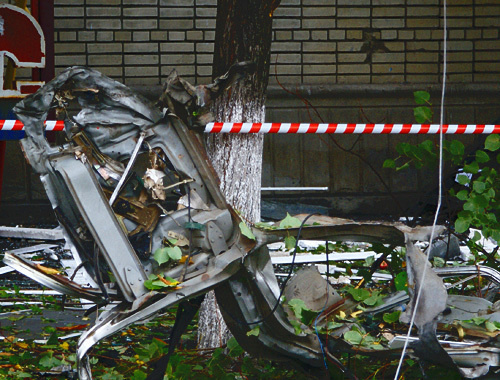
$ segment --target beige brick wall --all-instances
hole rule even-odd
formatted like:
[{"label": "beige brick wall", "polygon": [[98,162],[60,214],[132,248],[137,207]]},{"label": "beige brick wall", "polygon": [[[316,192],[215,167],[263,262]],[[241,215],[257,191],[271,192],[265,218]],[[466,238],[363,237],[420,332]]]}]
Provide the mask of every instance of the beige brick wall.
[{"label": "beige brick wall", "polygon": [[[440,81],[442,48],[442,8],[439,0],[283,0],[275,12],[271,63],[272,84],[276,84],[275,72],[281,83],[292,84],[327,84],[436,83]],[[174,68],[190,80],[200,83],[210,81],[216,10],[216,0],[55,0],[56,72],[72,64],[88,65],[130,85],[157,85]],[[500,5],[497,0],[448,0],[448,62],[449,82],[497,82],[500,77]]]},{"label": "beige brick wall", "polygon": [[[345,84],[438,83],[441,79],[442,61],[442,5],[440,0],[282,0],[280,6],[275,12],[271,64],[271,84],[276,84],[276,76],[283,84]],[[174,67],[189,80],[204,83],[210,81],[216,11],[216,0],[55,0],[55,61],[57,73],[69,65],[88,65],[130,85],[159,85]],[[448,79],[450,83],[465,83],[498,82],[500,75],[500,3],[496,0],[448,0]],[[29,70],[19,70],[20,77],[29,76]],[[12,3],[12,0],[0,0],[0,3]]]},{"label": "beige brick wall", "polygon": [[[430,90],[435,113],[438,109],[442,64],[442,13],[440,0],[283,0],[274,15],[271,76],[267,114],[268,121],[320,121],[315,112],[304,105],[300,98],[288,94],[277,87],[275,72],[281,83],[307,97],[326,122],[414,122],[412,90]],[[55,0],[56,73],[74,64],[89,65],[129,85],[158,86],[174,67],[189,80],[201,83],[210,81],[214,35],[216,0]],[[445,121],[451,123],[500,123],[500,38],[500,0],[448,0],[448,80]],[[337,213],[352,210],[388,213],[393,202],[384,194],[385,190],[372,172],[351,156],[325,144],[321,136],[298,136],[281,135],[266,137],[263,184],[267,186],[330,186],[328,205]],[[419,142],[416,136],[386,136],[337,136],[338,143],[366,157],[379,169],[385,157],[394,155],[394,145],[400,141]],[[27,181],[13,174],[5,176],[3,205],[10,201],[17,205],[21,199],[42,199],[41,183]],[[399,180],[387,171],[382,173],[396,195],[407,197],[409,204],[430,188],[422,174],[410,173]],[[10,167],[21,173],[25,164],[16,142],[11,142],[8,149],[17,149],[17,155],[9,153]],[[381,194],[386,198],[377,209],[373,197]],[[353,206],[352,199],[367,199],[369,203]],[[19,70],[21,76],[29,76],[32,70]],[[33,192],[28,197],[23,190],[31,186]]]}]

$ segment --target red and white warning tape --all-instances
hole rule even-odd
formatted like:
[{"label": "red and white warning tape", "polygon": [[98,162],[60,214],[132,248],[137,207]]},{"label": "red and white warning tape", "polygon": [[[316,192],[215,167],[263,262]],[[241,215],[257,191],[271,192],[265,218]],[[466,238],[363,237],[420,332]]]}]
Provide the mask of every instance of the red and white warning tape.
[{"label": "red and white warning tape", "polygon": [[[24,127],[23,123],[17,120],[0,120],[0,131],[23,131]],[[64,131],[64,121],[45,121],[45,127],[46,131]]]},{"label": "red and white warning tape", "polygon": [[[291,133],[296,134],[309,133],[322,134],[326,133],[343,134],[439,134],[440,124],[435,124],[328,124],[324,123],[320,124],[310,123],[209,123],[205,128],[205,133]],[[500,133],[500,125],[460,124],[446,124],[442,126],[444,134],[485,134]],[[0,120],[0,131],[23,131],[23,125],[20,121],[14,120]],[[60,131],[64,130],[64,121],[45,121],[46,131]]]},{"label": "red and white warning tape", "polygon": [[[320,134],[324,133],[347,134],[439,134],[440,124],[330,124],[292,123],[209,123],[205,129],[205,133],[313,133]],[[443,125],[443,133],[450,134],[485,134],[500,133],[500,125],[477,125],[452,124],[448,125]]]}]

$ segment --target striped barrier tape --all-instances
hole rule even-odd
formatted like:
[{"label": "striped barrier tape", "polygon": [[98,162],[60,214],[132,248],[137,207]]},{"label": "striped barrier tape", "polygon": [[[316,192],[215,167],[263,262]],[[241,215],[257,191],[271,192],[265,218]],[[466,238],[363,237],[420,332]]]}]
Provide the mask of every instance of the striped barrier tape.
[{"label": "striped barrier tape", "polygon": [[[205,133],[260,133],[323,134],[327,133],[340,134],[438,134],[440,129],[440,124],[348,124],[332,123],[328,124],[324,123],[319,124],[315,123],[209,123],[205,128]],[[487,134],[500,133],[500,125],[462,124],[446,124],[442,126],[444,134]],[[0,131],[23,131],[23,125],[20,121],[14,120],[0,120]],[[45,121],[46,131],[64,131],[64,121]]]},{"label": "striped barrier tape", "polygon": [[[293,133],[297,134],[306,133],[322,134],[326,133],[343,134],[438,134],[440,130],[440,124],[328,124],[324,123],[320,124],[310,123],[209,123],[205,129],[205,133]],[[450,134],[485,134],[500,133],[500,125],[479,125],[452,124],[448,125],[442,125],[443,133]]]},{"label": "striped barrier tape", "polygon": [[[17,120],[0,120],[0,131],[24,131],[24,127],[23,123]],[[45,121],[45,127],[46,131],[64,131],[64,121]]]}]

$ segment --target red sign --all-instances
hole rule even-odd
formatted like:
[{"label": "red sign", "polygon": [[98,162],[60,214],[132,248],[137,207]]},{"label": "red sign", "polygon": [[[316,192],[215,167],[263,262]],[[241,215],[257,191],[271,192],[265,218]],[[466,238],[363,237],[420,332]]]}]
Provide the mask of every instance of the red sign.
[{"label": "red sign", "polygon": [[[0,67],[4,67],[3,63],[5,55],[12,59],[15,63],[17,67],[36,67],[41,68],[45,66],[45,39],[41,28],[37,21],[29,13],[22,9],[12,5],[6,4],[0,5]],[[17,91],[7,91],[3,90],[3,74],[0,78],[0,97],[18,95],[29,93],[22,87],[29,86],[34,89],[32,86],[37,84],[30,82],[18,82]]]}]

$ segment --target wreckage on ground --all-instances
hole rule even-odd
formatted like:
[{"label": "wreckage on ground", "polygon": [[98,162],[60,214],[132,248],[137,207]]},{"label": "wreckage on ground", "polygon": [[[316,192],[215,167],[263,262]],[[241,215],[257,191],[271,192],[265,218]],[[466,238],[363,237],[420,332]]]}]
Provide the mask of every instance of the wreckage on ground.
[{"label": "wreckage on ground", "polygon": [[[176,322],[170,344],[170,353],[179,340],[182,330],[194,315],[204,294],[214,288],[226,323],[240,344],[251,354],[278,360],[292,360],[317,377],[327,377],[325,356],[350,377],[356,378],[335,356],[344,352],[396,357],[401,354],[402,337],[380,328],[379,332],[368,334],[363,325],[363,317],[369,318],[402,308],[406,310],[387,323],[407,322],[414,313],[419,337],[413,337],[407,354],[448,368],[467,377],[478,377],[500,366],[500,352],[495,334],[484,328],[470,339],[462,323],[458,339],[451,331],[455,321],[484,319],[485,323],[500,322],[500,307],[486,300],[462,296],[449,296],[442,278],[479,275],[500,286],[500,273],[488,267],[462,266],[432,269],[424,254],[415,246],[415,242],[429,241],[431,227],[411,228],[399,223],[363,223],[321,216],[302,216],[289,225],[267,228],[249,227],[227,203],[219,188],[217,177],[207,158],[199,128],[210,120],[209,103],[235,81],[248,67],[241,63],[212,85],[193,87],[173,73],[168,78],[161,99],[154,105],[125,86],[91,69],[78,66],[68,69],[16,106],[15,111],[25,126],[26,138],[22,140],[23,149],[30,164],[40,175],[67,242],[80,267],[92,279],[86,288],[58,274],[48,274],[13,253],[6,252],[4,262],[42,284],[66,294],[90,300],[99,307],[107,305],[94,326],[82,335],[77,348],[79,379],[92,379],[87,353],[96,343],[133,323],[153,317],[163,309],[179,304],[185,315]],[[329,285],[313,266],[300,271],[280,290],[266,245],[297,235],[302,239],[333,241],[359,241],[406,247],[409,293],[380,294],[357,287],[346,293]],[[51,146],[44,137],[44,121],[53,107],[64,120],[67,143],[61,146]],[[419,308],[412,314],[425,265],[429,270],[421,291]],[[166,368],[168,357],[156,366],[154,373],[159,374]]]}]

